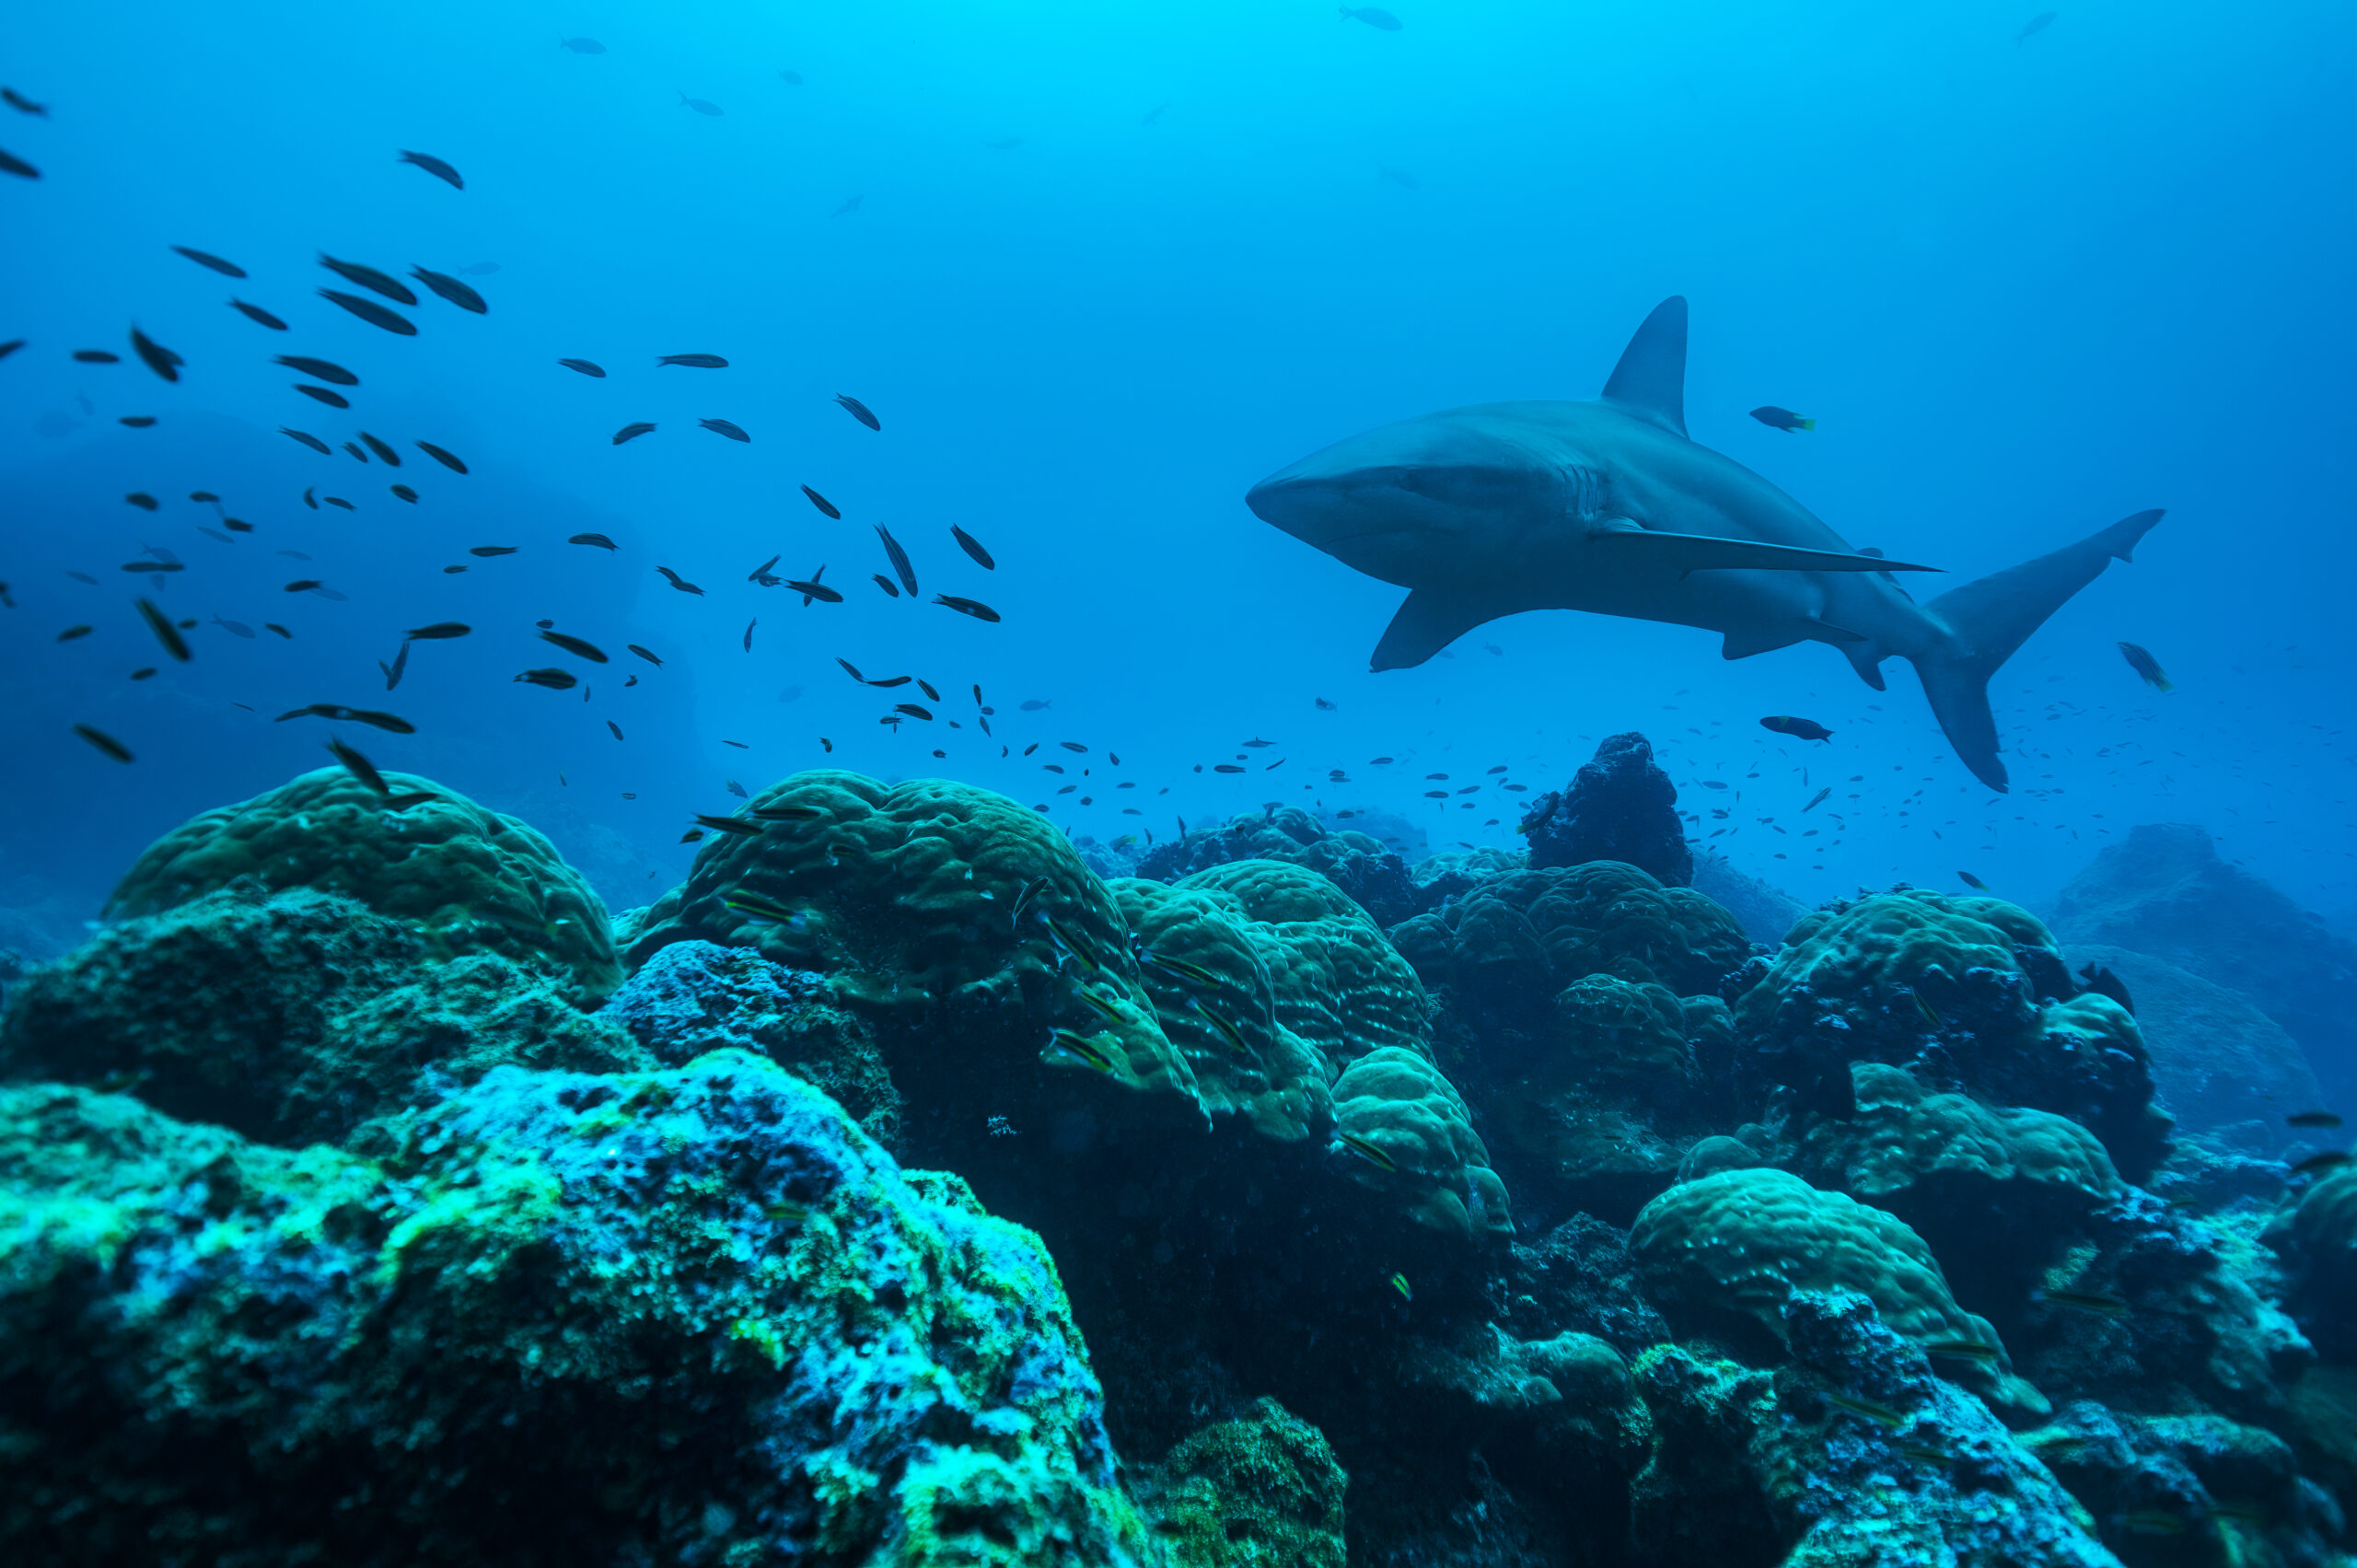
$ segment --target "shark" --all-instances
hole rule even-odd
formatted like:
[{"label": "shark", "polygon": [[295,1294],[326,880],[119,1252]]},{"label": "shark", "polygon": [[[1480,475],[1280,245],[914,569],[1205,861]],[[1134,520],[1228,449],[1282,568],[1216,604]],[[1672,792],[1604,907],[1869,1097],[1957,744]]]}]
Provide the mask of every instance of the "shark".
[{"label": "shark", "polygon": [[2164,512],[2142,510],[2059,551],[1919,602],[1899,577],[1941,570],[1854,548],[1776,484],[1689,436],[1683,410],[1689,308],[1684,296],[1670,296],[1642,321],[1596,401],[1504,402],[1454,409],[1377,427],[1312,454],[1251,486],[1245,502],[1257,517],[1360,572],[1411,590],[1373,651],[1376,672],[1421,665],[1472,628],[1503,616],[1564,609],[1715,631],[1731,661],[1812,641],[1837,648],[1872,689],[1886,690],[1881,664],[1896,656],[1913,665],[1936,720],[1963,764],[1995,792],[2009,787],[1987,681],[2031,634],[2114,560],[2124,562]]}]

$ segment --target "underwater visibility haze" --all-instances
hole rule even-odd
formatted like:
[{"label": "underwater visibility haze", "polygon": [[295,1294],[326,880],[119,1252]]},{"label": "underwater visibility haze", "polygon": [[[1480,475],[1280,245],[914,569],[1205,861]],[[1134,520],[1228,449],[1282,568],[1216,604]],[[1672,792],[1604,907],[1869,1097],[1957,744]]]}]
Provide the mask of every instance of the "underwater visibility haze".
[{"label": "underwater visibility haze", "polygon": [[18,6],[0,27],[0,1555],[18,1563],[862,1563],[1462,1568],[2044,1563],[2325,1568],[2357,1551],[2357,742],[2350,736],[2356,15],[2324,4],[1337,5],[1032,1],[333,7]]}]

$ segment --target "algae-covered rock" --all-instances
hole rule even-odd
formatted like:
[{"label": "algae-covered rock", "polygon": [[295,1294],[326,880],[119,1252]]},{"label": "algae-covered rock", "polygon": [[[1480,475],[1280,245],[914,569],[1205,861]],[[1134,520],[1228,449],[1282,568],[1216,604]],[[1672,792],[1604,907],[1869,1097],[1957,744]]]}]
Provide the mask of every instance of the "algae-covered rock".
[{"label": "algae-covered rock", "polygon": [[1678,811],[1676,788],[1665,772],[1654,762],[1651,745],[1640,732],[1607,736],[1565,790],[1536,796],[1522,820],[1533,867],[1571,865],[1600,860],[1635,865],[1668,886],[1685,886],[1692,881],[1693,860]]},{"label": "algae-covered rock", "polygon": [[1807,1292],[1794,1295],[1782,1311],[1794,1365],[1771,1373],[1667,1344],[1641,1354],[1631,1371],[1652,1420],[1653,1451],[1634,1487],[1627,1561],[1649,1568],[1719,1562],[1777,1563],[1782,1568],[1863,1568],[1920,1563],[1968,1568],[2119,1568],[2084,1510],[1981,1404],[1950,1385],[1858,1294]]},{"label": "algae-covered rock", "polygon": [[2003,900],[1902,889],[1819,909],[1798,923],[1773,959],[1754,966],[1736,1005],[1739,1078],[1754,1096],[1779,1085],[1822,1098],[1822,1085],[1852,1062],[1872,1061],[1905,1066],[1927,1086],[1964,1088],[1991,1104],[2031,1107],[2068,1116],[2095,1132],[2121,1172],[2133,1179],[2149,1173],[2165,1154],[2168,1119],[2154,1107],[2150,1065],[2132,1016],[2109,998],[2079,991],[2050,933],[2026,912]]},{"label": "algae-covered rock", "polygon": [[833,1104],[766,1061],[723,1051],[675,1070],[606,1077],[505,1069],[396,1124],[382,1164],[321,1147],[285,1153],[167,1119],[127,1099],[45,1085],[0,1091],[0,1424],[9,1483],[0,1500],[0,1551],[18,1562],[320,1561],[349,1564],[829,1562],[956,1568],[1148,1562],[1146,1535],[1117,1484],[1097,1389],[1048,1257],[1033,1236],[913,1185]]},{"label": "algae-covered rock", "polygon": [[1349,1481],[1320,1432],[1264,1396],[1247,1417],[1213,1423],[1187,1436],[1140,1482],[1140,1497],[1174,1568],[1345,1568],[1344,1493]]},{"label": "algae-covered rock", "polygon": [[440,963],[421,963],[425,941],[410,923],[344,898],[305,889],[272,893],[247,880],[156,913],[122,921],[20,984],[0,1026],[0,1075],[125,1088],[171,1116],[219,1123],[267,1143],[342,1139],[364,1121],[410,1105],[423,1073],[469,1083],[502,1063],[604,1072],[652,1065],[652,1060],[622,1031],[572,1006],[569,979],[487,951]]},{"label": "algae-covered rock", "polygon": [[598,1018],[625,1030],[651,1054],[653,1065],[677,1066],[711,1051],[737,1048],[768,1058],[828,1094],[888,1149],[895,1146],[903,1105],[865,1019],[840,1004],[826,978],[772,963],[749,949],[691,940],[668,944],[642,965],[599,1010]]},{"label": "algae-covered rock", "polygon": [[1645,1206],[1631,1230],[1629,1245],[1644,1292],[1674,1325],[1691,1331],[1728,1334],[1737,1344],[1755,1350],[1786,1346],[1786,1307],[1799,1292],[1852,1291],[1866,1298],[1896,1333],[1919,1342],[1972,1341],[1995,1350],[1994,1371],[1968,1360],[1955,1363],[1955,1376],[1975,1389],[2011,1406],[2043,1407],[2035,1390],[2007,1374],[2003,1348],[1992,1325],[1957,1305],[1932,1249],[1901,1220],[1839,1192],[1820,1191],[1785,1171],[1752,1168],[1725,1170],[1674,1187]]},{"label": "algae-covered rock", "polygon": [[536,830],[419,776],[387,772],[399,809],[339,767],[313,771],[248,801],[202,813],[151,844],[119,884],[106,908],[110,919],[169,911],[244,878],[268,889],[308,889],[345,896],[415,929],[435,958],[486,950],[524,963],[562,968],[586,998],[601,997],[621,980],[602,902]]}]

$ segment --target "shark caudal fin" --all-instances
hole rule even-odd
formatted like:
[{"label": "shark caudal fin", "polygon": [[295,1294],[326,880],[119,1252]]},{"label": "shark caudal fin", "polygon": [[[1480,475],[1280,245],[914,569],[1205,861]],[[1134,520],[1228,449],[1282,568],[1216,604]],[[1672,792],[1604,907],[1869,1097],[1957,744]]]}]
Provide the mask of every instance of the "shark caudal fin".
[{"label": "shark caudal fin", "polygon": [[2048,618],[2102,573],[2111,560],[2131,561],[2135,544],[2165,514],[2157,509],[2137,513],[2073,545],[1937,597],[1923,608],[1950,635],[1944,649],[1913,660],[1935,716],[1961,761],[1989,787],[2003,793],[2009,786],[1985,687],[1990,678]]}]

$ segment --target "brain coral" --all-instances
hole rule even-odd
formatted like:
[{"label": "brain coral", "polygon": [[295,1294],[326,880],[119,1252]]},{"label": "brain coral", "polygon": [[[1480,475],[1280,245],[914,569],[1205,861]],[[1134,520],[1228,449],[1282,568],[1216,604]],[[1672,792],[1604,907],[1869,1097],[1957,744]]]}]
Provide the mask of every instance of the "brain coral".
[{"label": "brain coral", "polygon": [[343,895],[419,930],[432,957],[488,950],[525,963],[560,965],[587,998],[602,997],[621,980],[602,901],[536,830],[419,776],[385,773],[395,797],[426,796],[398,810],[340,767],[316,770],[248,801],[199,814],[149,846],[117,887],[106,909],[110,919],[149,914],[177,907],[244,877],[270,889],[306,888]]},{"label": "brain coral", "polygon": [[1916,1340],[1972,1340],[2003,1349],[1994,1328],[1957,1305],[1931,1250],[1910,1227],[1888,1214],[1774,1168],[1727,1169],[1673,1187],[1644,1207],[1631,1231],[1629,1247],[1645,1293],[1676,1326],[1732,1331],[1755,1347],[1765,1342],[1759,1330],[1781,1342],[1786,1331],[1785,1309],[1796,1293],[1850,1290],[1868,1298],[1892,1330]]},{"label": "brain coral", "polygon": [[2132,1017],[2107,997],[2079,993],[2050,934],[2034,917],[2004,900],[1902,889],[1818,910],[1799,923],[1773,960],[1759,965],[1736,1004],[1741,1045],[1737,1075],[1755,1096],[1778,1084],[1804,1089],[1849,1062],[1875,1061],[1907,1065],[1923,1083],[1961,1086],[1998,1104],[2030,1106],[2072,1117],[2094,1130],[2123,1173],[2135,1179],[2150,1172],[2165,1152],[2168,1120],[2154,1109],[2149,1063]]},{"label": "brain coral", "polygon": [[890,1568],[1107,1568],[1153,1561],[1153,1550],[1117,1479],[1098,1389],[1047,1253],[1034,1236],[981,1214],[954,1179],[905,1176],[829,1101],[765,1061],[722,1051],[677,1070],[609,1077],[505,1069],[401,1123],[396,1153],[382,1166],[324,1146],[286,1153],[164,1118],[126,1099],[47,1085],[0,1091],[0,1438],[10,1456],[0,1551],[17,1562],[322,1561],[355,1564],[859,1562]]},{"label": "brain coral", "polygon": [[[761,830],[750,836],[717,832],[701,848],[688,879],[647,910],[625,952],[633,969],[668,944],[691,939],[752,947],[775,964],[827,974],[843,1000],[892,1022],[926,1025],[979,1044],[1016,1039],[1060,1067],[1069,1059],[1050,1046],[1052,1028],[1096,1039],[1112,1059],[1111,1077],[1128,1086],[1195,1100],[1194,1073],[1159,1028],[1116,902],[1060,831],[1039,815],[1000,795],[944,780],[917,780],[888,787],[855,772],[819,771],[794,774],[756,796],[738,819]],[[1002,1071],[1005,1058],[969,1046],[974,1066]],[[729,905],[746,894],[785,919]]]}]

